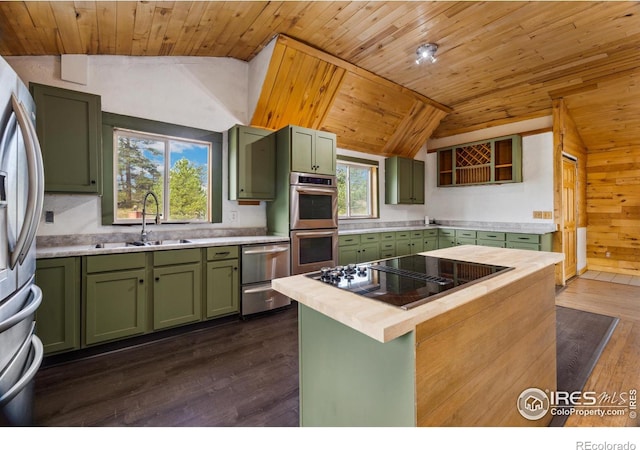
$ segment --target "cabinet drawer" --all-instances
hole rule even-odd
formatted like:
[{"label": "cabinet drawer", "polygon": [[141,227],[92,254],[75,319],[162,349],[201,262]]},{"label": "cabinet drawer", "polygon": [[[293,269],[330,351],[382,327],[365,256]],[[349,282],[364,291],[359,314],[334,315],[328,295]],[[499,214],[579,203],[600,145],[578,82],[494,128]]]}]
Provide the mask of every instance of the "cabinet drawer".
[{"label": "cabinet drawer", "polygon": [[423,236],[423,230],[412,230],[410,233],[410,238],[413,239],[421,239]]},{"label": "cabinet drawer", "polygon": [[509,248],[516,249],[531,250],[538,251],[541,249],[540,248],[539,244],[523,242],[506,242],[506,247]]},{"label": "cabinet drawer", "polygon": [[397,231],[396,234],[396,240],[406,239],[410,239],[411,233],[410,231]]},{"label": "cabinet drawer", "polygon": [[153,257],[153,266],[159,266],[180,264],[200,262],[201,258],[201,254],[200,249],[196,248],[192,249],[168,250],[154,252]]},{"label": "cabinet drawer", "polygon": [[215,260],[234,259],[238,258],[238,246],[221,246],[219,247],[213,247],[207,248],[207,260],[210,261]]},{"label": "cabinet drawer", "polygon": [[360,242],[360,235],[354,234],[356,235],[345,235],[339,236],[338,240],[338,244],[339,246],[350,245],[359,244]]},{"label": "cabinet drawer", "polygon": [[91,273],[112,271],[132,269],[141,268],[145,267],[145,252],[139,252],[135,253],[116,254],[108,255],[104,255],[88,256],[86,261],[87,267],[87,273]]},{"label": "cabinet drawer", "polygon": [[477,239],[485,240],[489,240],[504,241],[507,233],[501,232],[479,231],[477,231]]},{"label": "cabinet drawer", "polygon": [[476,231],[468,230],[455,230],[455,236],[458,238],[476,239],[476,235],[477,233]]},{"label": "cabinet drawer", "polygon": [[507,232],[507,236],[506,240],[510,242],[528,243],[539,244],[540,242],[540,235],[534,234],[509,233]]},{"label": "cabinet drawer", "polygon": [[472,238],[456,238],[456,245],[476,245],[476,239]]},{"label": "cabinet drawer", "polygon": [[382,242],[380,245],[380,251],[384,253],[385,252],[391,252],[395,253],[396,246],[395,242]]},{"label": "cabinet drawer", "polygon": [[451,229],[439,229],[439,236],[442,237],[454,237],[455,235],[455,230]]},{"label": "cabinet drawer", "polygon": [[368,243],[379,242],[379,233],[366,233],[368,234],[364,234],[360,235],[360,243],[363,244]]},{"label": "cabinet drawer", "polygon": [[384,232],[380,233],[380,241],[395,241],[396,237],[396,233],[392,231],[388,231],[390,232]]},{"label": "cabinet drawer", "polygon": [[503,240],[483,239],[478,239],[477,241],[477,245],[493,247],[505,248],[507,243]]},{"label": "cabinet drawer", "polygon": [[438,235],[438,230],[437,228],[435,229],[429,229],[423,230],[423,236],[426,237],[437,237]]}]

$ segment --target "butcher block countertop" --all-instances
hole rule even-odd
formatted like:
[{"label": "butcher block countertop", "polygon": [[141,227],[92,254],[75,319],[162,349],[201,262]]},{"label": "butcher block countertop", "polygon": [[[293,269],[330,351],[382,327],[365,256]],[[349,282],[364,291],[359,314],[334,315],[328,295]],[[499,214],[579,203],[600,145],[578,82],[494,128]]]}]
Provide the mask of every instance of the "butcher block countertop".
[{"label": "butcher block countertop", "polygon": [[465,261],[513,267],[514,269],[443,296],[433,301],[411,309],[405,310],[331,286],[301,275],[272,280],[273,288],[298,302],[378,341],[385,343],[414,330],[417,325],[510,284],[515,283],[527,276],[549,266],[562,262],[564,258],[563,254],[557,253],[466,245],[421,253],[426,255]]}]

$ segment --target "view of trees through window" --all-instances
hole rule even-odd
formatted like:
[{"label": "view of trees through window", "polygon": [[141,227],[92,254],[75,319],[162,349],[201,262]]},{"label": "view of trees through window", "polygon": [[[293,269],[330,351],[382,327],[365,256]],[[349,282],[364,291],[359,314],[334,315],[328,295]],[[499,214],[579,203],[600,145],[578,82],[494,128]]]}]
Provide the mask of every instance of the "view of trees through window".
[{"label": "view of trees through window", "polygon": [[372,217],[376,216],[375,209],[375,194],[372,189],[375,167],[366,165],[337,162],[336,171],[338,190],[338,216],[343,218]]},{"label": "view of trees through window", "polygon": [[[115,151],[115,177],[116,221],[140,221],[142,218],[143,198],[150,191],[157,195],[160,205],[159,212],[162,221],[203,221],[209,218],[208,183],[210,144],[206,142],[183,140],[116,129],[114,133]],[[156,216],[155,202],[147,200],[147,214]]]}]

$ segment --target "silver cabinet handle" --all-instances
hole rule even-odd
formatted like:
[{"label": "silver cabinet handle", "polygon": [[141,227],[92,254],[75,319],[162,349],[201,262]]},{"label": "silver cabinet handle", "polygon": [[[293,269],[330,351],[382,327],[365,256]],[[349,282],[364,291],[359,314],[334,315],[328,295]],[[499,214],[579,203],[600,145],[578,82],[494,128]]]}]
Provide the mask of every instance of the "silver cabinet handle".
[{"label": "silver cabinet handle", "polygon": [[18,262],[22,264],[33,242],[38,226],[38,220],[43,208],[44,186],[44,173],[40,146],[33,125],[23,104],[18,102],[17,98],[12,93],[12,105],[24,139],[26,154],[29,184],[25,217],[25,221],[21,230],[14,250],[11,255],[10,266],[12,270]]}]

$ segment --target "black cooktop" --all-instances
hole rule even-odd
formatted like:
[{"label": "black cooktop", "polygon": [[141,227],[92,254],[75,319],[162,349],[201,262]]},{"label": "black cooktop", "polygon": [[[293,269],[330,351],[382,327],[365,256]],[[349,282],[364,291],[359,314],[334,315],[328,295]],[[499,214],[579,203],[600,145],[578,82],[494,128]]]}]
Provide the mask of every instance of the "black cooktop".
[{"label": "black cooktop", "polygon": [[306,275],[311,278],[338,288],[396,306],[406,310],[431,301],[446,294],[513,269],[508,267],[462,261],[416,254],[356,265],[352,264],[345,266],[325,267],[320,270]]}]

